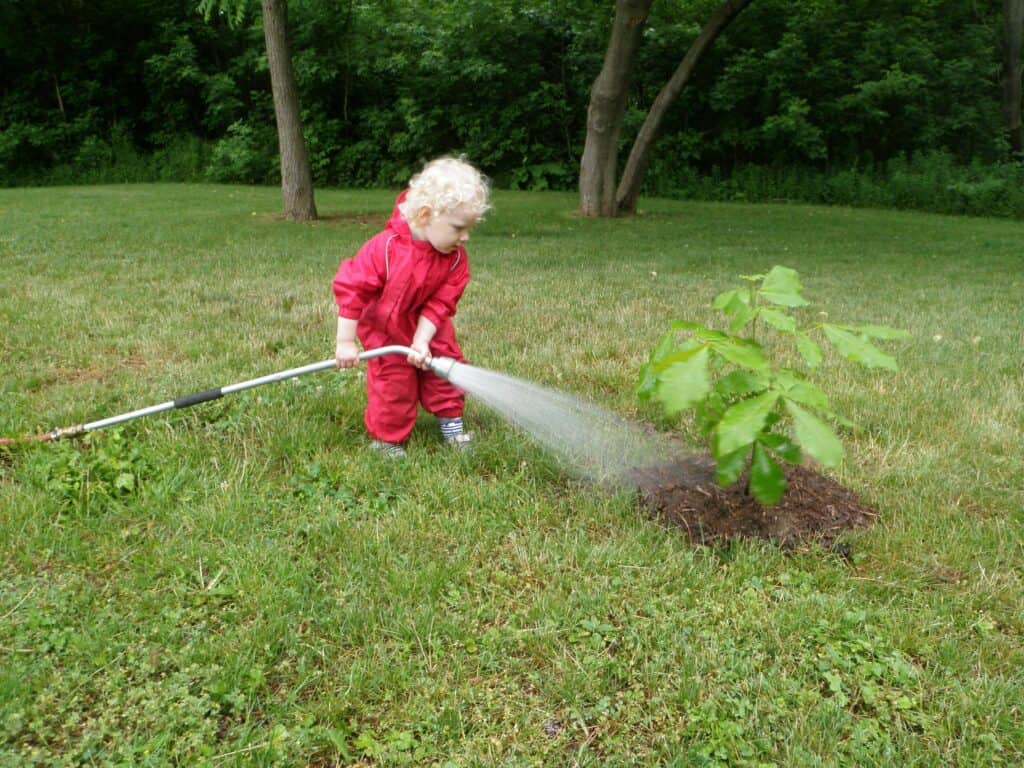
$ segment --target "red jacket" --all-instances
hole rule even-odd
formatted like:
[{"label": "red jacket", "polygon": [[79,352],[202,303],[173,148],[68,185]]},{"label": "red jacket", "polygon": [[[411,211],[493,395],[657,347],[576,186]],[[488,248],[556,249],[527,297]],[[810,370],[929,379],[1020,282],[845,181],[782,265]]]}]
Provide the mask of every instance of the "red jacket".
[{"label": "red jacket", "polygon": [[[340,317],[358,320],[357,333],[364,347],[368,349],[388,344],[410,345],[420,316],[424,316],[436,326],[435,345],[447,347],[455,343],[451,320],[470,276],[465,248],[458,246],[450,255],[439,252],[427,241],[414,240],[409,227],[396,206],[406,197],[405,191],[398,196],[394,211],[384,230],[366,242],[355,256],[342,262],[332,283]],[[455,350],[447,349],[442,352],[449,355]]]}]

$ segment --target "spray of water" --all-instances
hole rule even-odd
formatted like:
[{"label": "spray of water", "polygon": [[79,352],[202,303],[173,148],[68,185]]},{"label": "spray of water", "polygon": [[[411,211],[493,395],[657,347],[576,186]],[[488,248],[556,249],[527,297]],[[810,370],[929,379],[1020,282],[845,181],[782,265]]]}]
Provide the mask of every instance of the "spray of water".
[{"label": "spray of water", "polygon": [[663,463],[678,450],[669,440],[588,401],[511,376],[463,364],[456,364],[448,375],[450,381],[526,432],[559,457],[580,476],[615,490],[636,490],[638,472]]}]

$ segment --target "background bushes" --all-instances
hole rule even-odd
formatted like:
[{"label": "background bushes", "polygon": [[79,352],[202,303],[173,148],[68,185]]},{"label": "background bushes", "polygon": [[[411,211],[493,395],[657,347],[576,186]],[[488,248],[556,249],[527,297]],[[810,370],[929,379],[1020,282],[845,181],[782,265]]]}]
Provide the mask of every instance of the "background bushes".
[{"label": "background bushes", "polygon": [[[720,38],[669,116],[646,179],[646,194],[719,199],[783,199],[1021,216],[1021,168],[1005,142],[999,106],[999,2],[823,0],[756,0]],[[484,167],[500,187],[534,189],[575,187],[590,86],[600,67],[615,5],[609,0],[560,3],[553,0],[431,2],[429,13],[411,0],[377,2],[292,0],[289,21],[306,137],[316,185],[325,186],[396,186],[426,158],[445,152],[464,152]],[[163,180],[277,183],[277,145],[262,33],[255,9],[235,28],[219,16],[205,22],[192,0],[103,0],[97,3],[8,1],[0,9],[0,184]],[[624,155],[652,100],[683,56],[714,3],[654,3],[637,65],[623,142]]]}]

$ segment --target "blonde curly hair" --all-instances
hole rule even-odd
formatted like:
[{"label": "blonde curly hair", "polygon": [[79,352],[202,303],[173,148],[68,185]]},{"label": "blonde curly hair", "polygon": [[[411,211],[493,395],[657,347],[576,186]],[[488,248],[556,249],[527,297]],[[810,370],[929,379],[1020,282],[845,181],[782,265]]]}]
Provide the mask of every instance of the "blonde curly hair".
[{"label": "blonde curly hair", "polygon": [[442,156],[428,162],[420,172],[411,178],[406,197],[398,206],[405,221],[411,221],[423,207],[429,208],[434,216],[465,208],[478,220],[490,208],[489,201],[490,187],[488,179],[463,157]]}]

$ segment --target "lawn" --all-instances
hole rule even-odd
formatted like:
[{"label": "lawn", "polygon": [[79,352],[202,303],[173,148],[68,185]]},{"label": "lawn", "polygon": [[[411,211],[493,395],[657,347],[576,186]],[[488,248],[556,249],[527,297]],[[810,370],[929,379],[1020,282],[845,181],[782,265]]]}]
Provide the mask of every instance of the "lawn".
[{"label": "lawn", "polygon": [[[867,372],[835,362],[820,379],[838,411],[856,423],[838,479],[879,512],[874,527],[845,536],[849,560],[811,546],[790,552],[761,541],[702,548],[657,522],[628,494],[612,495],[581,483],[539,447],[475,402],[466,413],[478,438],[471,456],[452,455],[439,443],[434,418],[422,415],[404,464],[368,452],[362,426],[363,384],[357,372],[315,374],[71,440],[0,450],[0,765],[819,766],[1024,764],[1024,406],[1024,314],[1021,310],[1024,223],[852,209],[645,200],[638,218],[615,221],[577,219],[573,194],[500,192],[469,245],[473,277],[457,315],[461,340],[470,361],[585,397],[631,419],[679,430],[635,398],[637,370],[671,319],[717,322],[708,307],[715,293],[780,263],[800,272],[806,297],[833,319],[904,327],[912,337],[885,346],[901,363],[897,375]],[[332,273],[387,218],[393,192],[321,191],[319,223],[282,222],[278,189],[155,185],[0,190],[0,436],[22,435],[99,418],[333,356]]]}]

